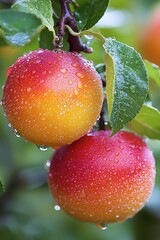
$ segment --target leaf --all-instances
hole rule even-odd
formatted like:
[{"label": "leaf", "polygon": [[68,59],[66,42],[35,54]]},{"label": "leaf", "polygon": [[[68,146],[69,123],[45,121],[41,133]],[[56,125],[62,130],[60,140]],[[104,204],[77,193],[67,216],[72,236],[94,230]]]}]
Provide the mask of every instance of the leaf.
[{"label": "leaf", "polygon": [[4,192],[4,186],[1,180],[0,181],[0,194]]},{"label": "leaf", "polygon": [[31,39],[39,32],[42,27],[40,20],[35,17],[35,16],[30,14],[17,12],[10,9],[6,9],[8,10],[0,10],[0,36],[3,37],[8,44],[16,46],[22,46],[31,41]]},{"label": "leaf", "polygon": [[147,69],[149,78],[150,78],[150,82],[153,82],[160,90],[160,67],[157,65],[150,62],[146,60],[145,59],[145,64]]},{"label": "leaf", "polygon": [[45,49],[53,50],[54,46],[52,40],[53,40],[53,36],[51,32],[47,30],[49,29],[46,28],[42,30],[40,34],[39,47]]},{"label": "leaf", "polygon": [[127,123],[133,119],[140,110],[146,98],[148,90],[148,81],[147,72],[143,61],[139,53],[134,50],[133,48],[126,45],[113,39],[109,38],[105,41],[104,47],[106,52],[105,56],[106,62],[106,86],[107,98],[109,113],[110,123],[112,127],[112,134],[114,134],[120,130]]},{"label": "leaf", "polygon": [[144,135],[152,139],[159,139],[160,141],[160,113],[157,109],[150,106],[144,105],[143,105],[141,110],[137,115],[132,121],[128,123],[127,127],[128,127],[139,134],[139,135]]},{"label": "leaf", "polygon": [[12,8],[18,11],[23,12],[30,13],[34,15],[38,18],[41,19],[43,25],[47,27],[49,31],[55,32],[54,31],[54,27],[53,29],[54,24],[53,17],[53,11],[52,7],[51,2],[50,0],[17,0],[15,4],[12,5]]},{"label": "leaf", "polygon": [[90,28],[96,24],[103,15],[108,5],[109,1],[110,0],[100,0],[102,1],[96,0],[91,1],[89,0],[78,0],[76,1],[78,5],[78,6],[75,10],[75,16],[79,30],[85,30]]},{"label": "leaf", "polygon": [[160,110],[160,93],[159,95],[160,89],[160,67],[146,60],[145,59],[145,64],[148,72],[149,78],[149,96],[152,102],[152,106],[158,108],[156,109]]}]

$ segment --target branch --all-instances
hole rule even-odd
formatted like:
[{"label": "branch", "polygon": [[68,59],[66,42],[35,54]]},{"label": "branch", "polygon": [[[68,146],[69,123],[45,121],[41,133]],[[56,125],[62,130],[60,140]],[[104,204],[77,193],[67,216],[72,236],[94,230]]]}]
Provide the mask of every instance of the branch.
[{"label": "branch", "polygon": [[[65,33],[65,25],[68,25],[74,32],[78,32],[78,29],[76,21],[74,17],[74,14],[71,12],[69,4],[72,1],[70,0],[60,0],[61,10],[61,15],[59,25],[59,30],[57,36],[57,40],[56,38],[55,45],[56,47],[60,47],[63,37]],[[92,48],[88,47],[87,45],[83,44],[79,36],[72,36],[69,31],[68,34],[68,41],[70,45],[70,49],[69,49],[72,53],[72,51],[81,52],[90,53],[93,51]]]}]

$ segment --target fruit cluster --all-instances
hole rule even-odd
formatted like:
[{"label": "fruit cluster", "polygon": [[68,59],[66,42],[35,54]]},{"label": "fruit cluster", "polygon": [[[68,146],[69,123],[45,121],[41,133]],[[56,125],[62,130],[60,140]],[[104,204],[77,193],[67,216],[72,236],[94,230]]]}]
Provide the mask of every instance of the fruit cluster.
[{"label": "fruit cluster", "polygon": [[49,186],[54,197],[57,202],[64,211],[78,219],[99,224],[123,221],[132,216],[141,209],[150,197],[154,185],[155,175],[155,164],[153,155],[143,140],[135,134],[123,131],[121,131],[111,137],[111,130],[92,131],[93,126],[99,115],[102,107],[103,99],[102,83],[92,63],[88,61],[78,54],[59,50],[52,51],[40,49],[18,59],[16,63],[7,70],[7,81],[4,87],[3,98],[2,102],[5,113],[11,126],[25,139],[39,145],[49,146],[57,149],[52,157],[48,175]]}]

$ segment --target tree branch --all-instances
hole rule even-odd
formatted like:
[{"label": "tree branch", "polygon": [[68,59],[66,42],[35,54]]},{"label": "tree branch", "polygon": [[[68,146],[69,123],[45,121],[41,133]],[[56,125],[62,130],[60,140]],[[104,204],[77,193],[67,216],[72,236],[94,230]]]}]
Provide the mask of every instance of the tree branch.
[{"label": "tree branch", "polygon": [[[69,4],[72,1],[70,0],[60,0],[61,10],[61,15],[59,25],[59,30],[57,36],[58,37],[55,42],[55,46],[58,47],[60,47],[63,37],[65,33],[65,25],[68,25],[73,31],[78,32],[78,29],[76,21],[74,17],[74,14],[71,12]],[[88,47],[87,45],[83,44],[79,36],[72,36],[68,31],[68,40],[70,47],[69,51],[83,52],[87,53],[91,53],[93,51],[92,48]]]}]

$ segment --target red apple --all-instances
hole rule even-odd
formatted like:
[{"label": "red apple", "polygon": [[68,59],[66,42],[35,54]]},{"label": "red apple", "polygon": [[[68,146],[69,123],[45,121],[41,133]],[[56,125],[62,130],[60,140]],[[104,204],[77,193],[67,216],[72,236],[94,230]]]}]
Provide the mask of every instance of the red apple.
[{"label": "red apple", "polygon": [[52,195],[59,206],[68,214],[82,221],[93,222],[98,224],[103,223],[109,223],[120,222],[135,215],[144,205],[148,201],[153,189],[155,180],[155,161],[152,153],[142,138],[132,133],[120,131],[112,137],[110,137],[111,131],[109,130],[89,133],[74,143],[62,147],[56,151],[51,160],[48,177],[49,185]]},{"label": "red apple", "polygon": [[3,97],[3,107],[9,122],[20,134],[25,139],[39,145],[45,145],[57,148],[63,145],[68,144],[78,139],[87,133],[92,127],[99,115],[101,109],[103,98],[101,81],[92,63],[88,61],[79,54],[75,53],[59,51],[52,51],[39,49],[22,57],[12,66],[7,71],[8,77],[4,88]]}]

